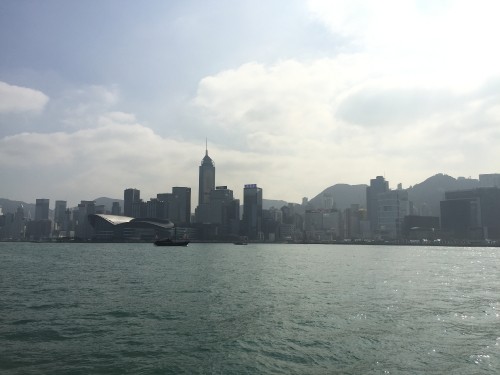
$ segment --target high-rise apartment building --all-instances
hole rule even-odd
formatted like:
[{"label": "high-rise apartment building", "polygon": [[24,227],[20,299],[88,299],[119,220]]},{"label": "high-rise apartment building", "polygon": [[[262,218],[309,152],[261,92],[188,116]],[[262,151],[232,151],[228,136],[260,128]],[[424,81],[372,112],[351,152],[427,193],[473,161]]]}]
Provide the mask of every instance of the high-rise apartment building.
[{"label": "high-rise apartment building", "polygon": [[134,204],[139,203],[140,201],[140,190],[133,188],[129,188],[124,190],[124,216],[134,217]]},{"label": "high-rise apartment building", "polygon": [[262,201],[263,198],[262,189],[255,184],[248,184],[244,186],[243,211],[242,234],[246,236],[251,240],[263,240],[262,225],[262,216],[263,218]]}]

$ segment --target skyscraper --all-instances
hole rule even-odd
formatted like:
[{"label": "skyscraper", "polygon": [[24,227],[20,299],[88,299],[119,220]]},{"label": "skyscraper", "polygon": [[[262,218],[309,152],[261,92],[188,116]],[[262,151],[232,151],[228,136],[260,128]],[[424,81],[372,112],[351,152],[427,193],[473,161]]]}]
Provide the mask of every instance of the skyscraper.
[{"label": "skyscraper", "polygon": [[378,195],[378,227],[377,229],[382,238],[387,239],[396,239],[400,238],[402,225],[405,216],[410,215],[410,208],[407,190],[397,189],[399,190],[391,190]]},{"label": "skyscraper", "polygon": [[127,216],[132,217],[134,212],[133,208],[134,204],[140,202],[140,190],[133,188],[129,188],[124,190],[124,216]]},{"label": "skyscraper", "polygon": [[262,188],[258,188],[256,184],[248,184],[244,186],[243,216],[242,225],[243,235],[247,236],[251,240],[263,240],[262,227],[262,201],[263,197],[262,192]]},{"label": "skyscraper", "polygon": [[111,211],[112,215],[121,215],[121,207],[119,202],[113,202],[112,205],[112,209]]},{"label": "skyscraper", "polygon": [[66,214],[67,202],[65,201],[60,200],[56,200],[55,204],[54,217],[54,229],[57,231],[63,231],[67,230],[67,223],[66,218],[67,218]]},{"label": "skyscraper", "polygon": [[199,168],[199,190],[198,205],[195,211],[196,221],[198,223],[208,223],[210,220],[210,214],[209,210],[210,198],[211,191],[215,189],[215,168],[214,163],[208,155],[208,149],[206,149],[206,153],[203,159]]},{"label": "skyscraper", "polygon": [[370,179],[370,185],[366,191],[367,211],[368,219],[370,223],[372,234],[379,230],[378,209],[379,209],[378,198],[380,194],[389,191],[389,185],[383,176],[378,176],[374,179]]},{"label": "skyscraper", "polygon": [[213,161],[208,155],[208,149],[206,149],[206,153],[203,159],[199,168],[199,194],[198,205],[208,204],[210,200],[210,192],[215,189],[215,166]]},{"label": "skyscraper", "polygon": [[48,220],[49,218],[49,199],[36,199],[35,214],[35,221],[44,220]]}]

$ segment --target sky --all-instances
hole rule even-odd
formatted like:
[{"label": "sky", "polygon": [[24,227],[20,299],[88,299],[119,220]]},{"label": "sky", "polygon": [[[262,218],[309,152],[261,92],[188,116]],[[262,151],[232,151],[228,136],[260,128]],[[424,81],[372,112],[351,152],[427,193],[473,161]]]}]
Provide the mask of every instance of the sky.
[{"label": "sky", "polygon": [[39,198],[68,201],[69,206],[104,196],[123,200],[123,189],[138,188],[144,201],[170,191],[173,186],[191,186],[193,207],[197,206],[198,170],[206,148],[216,167],[216,185],[227,185],[240,200],[244,184],[256,184],[263,189],[264,198],[300,202],[304,196],[311,198],[336,183],[366,184],[377,175],[384,175],[394,189],[399,182],[406,188],[438,173],[475,178],[481,173],[500,173],[500,50],[498,46],[500,2],[493,0],[371,0],[261,0],[165,1],[99,0],[77,1],[55,0],[5,0],[0,3],[0,197],[32,203]]}]

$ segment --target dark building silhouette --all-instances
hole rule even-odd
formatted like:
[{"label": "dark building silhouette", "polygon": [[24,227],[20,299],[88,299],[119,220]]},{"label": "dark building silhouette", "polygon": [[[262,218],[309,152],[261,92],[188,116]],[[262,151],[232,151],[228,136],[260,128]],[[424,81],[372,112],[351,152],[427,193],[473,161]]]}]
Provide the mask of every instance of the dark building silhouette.
[{"label": "dark building silhouette", "polygon": [[366,192],[367,210],[368,220],[369,220],[372,233],[375,233],[379,228],[379,203],[378,201],[379,195],[388,191],[389,191],[389,186],[388,181],[385,180],[383,176],[378,176],[374,179],[370,179],[370,186],[367,187]]},{"label": "dark building silhouette", "polygon": [[66,235],[66,231],[68,230],[69,221],[66,213],[67,207],[67,201],[57,200],[55,201],[54,218],[54,231],[53,235],[57,237],[61,234]]},{"label": "dark building silhouette", "polygon": [[198,205],[208,204],[210,200],[210,192],[215,189],[215,166],[213,161],[208,155],[208,149],[206,149],[206,153],[203,159],[199,168],[199,190]]},{"label": "dark building silhouette", "polygon": [[147,215],[151,217],[161,218],[170,220],[175,224],[189,226],[191,219],[191,188],[187,187],[173,187],[171,193],[165,193],[157,194],[157,213],[155,216]]},{"label": "dark building silhouette", "polygon": [[51,234],[52,222],[48,219],[40,219],[42,220],[28,221],[26,224],[26,238],[34,240],[40,240],[49,238]]},{"label": "dark building silhouette", "polygon": [[227,186],[218,186],[210,192],[209,215],[209,222],[212,224],[216,224],[217,228],[217,237],[222,237],[237,236],[239,232],[240,208],[239,200],[234,198],[233,191],[227,188]]},{"label": "dark building silhouette", "polygon": [[475,240],[484,239],[500,239],[500,189],[496,187],[490,187],[448,192],[445,193],[445,200],[441,202],[441,228],[443,232],[452,238]]},{"label": "dark building silhouette", "polygon": [[404,217],[402,228],[402,234],[405,239],[416,240],[420,240],[425,239],[432,240],[436,239],[439,235],[440,228],[440,224],[439,217],[435,216],[427,216],[409,215]]},{"label": "dark building silhouette", "polygon": [[210,197],[211,191],[215,189],[215,166],[213,161],[208,155],[208,151],[206,148],[206,153],[203,159],[199,168],[199,184],[198,201],[198,205],[195,211],[196,222],[205,224],[210,223]]},{"label": "dark building silhouette", "polygon": [[124,190],[124,216],[133,217],[134,209],[134,204],[140,202],[140,190],[133,188],[129,188]]},{"label": "dark building silhouette", "polygon": [[35,221],[44,220],[48,220],[49,218],[49,204],[50,200],[48,199],[36,199],[35,214]]},{"label": "dark building silhouette", "polygon": [[113,202],[112,205],[111,213],[112,215],[116,215],[118,216],[122,214],[121,207],[119,202]]},{"label": "dark building silhouette", "polygon": [[242,234],[252,240],[263,240],[262,229],[262,221],[263,217],[262,202],[263,197],[262,190],[255,184],[246,184],[244,187],[242,230]]},{"label": "dark building silhouette", "polygon": [[94,201],[88,201],[82,200],[77,209],[74,213],[75,227],[75,237],[81,240],[88,240],[92,238],[94,234],[93,229],[88,220],[89,215],[96,214],[96,206]]}]

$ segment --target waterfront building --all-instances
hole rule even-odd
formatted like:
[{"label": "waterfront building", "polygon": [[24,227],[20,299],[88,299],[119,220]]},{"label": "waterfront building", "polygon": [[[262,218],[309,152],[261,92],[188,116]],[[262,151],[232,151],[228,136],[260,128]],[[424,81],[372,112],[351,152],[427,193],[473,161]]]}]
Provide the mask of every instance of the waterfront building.
[{"label": "waterfront building", "polygon": [[58,236],[60,232],[64,232],[67,231],[68,224],[67,219],[66,212],[67,206],[67,202],[62,200],[56,200],[55,202],[54,217],[54,233],[57,237]]},{"label": "waterfront building", "polygon": [[435,216],[427,216],[409,215],[404,217],[402,227],[402,234],[403,238],[411,240],[434,240],[439,238],[440,232],[440,226],[439,217]]},{"label": "waterfront building", "polygon": [[40,240],[44,240],[50,238],[51,232],[52,224],[51,220],[47,219],[28,221],[26,224],[26,238],[37,241]]},{"label": "waterfront building", "polygon": [[166,237],[173,238],[173,229],[174,225],[170,220],[147,218],[147,219],[113,215],[99,214],[89,214],[88,220],[93,229],[93,235],[90,239],[94,241],[142,241],[151,242],[156,239]]},{"label": "waterfront building", "polygon": [[29,221],[26,225],[26,236],[31,239],[37,240],[42,239],[49,238],[51,234],[52,230],[52,221],[49,220],[49,207],[50,199],[36,199],[35,214],[35,218],[33,221]]},{"label": "waterfront building", "polygon": [[26,226],[24,208],[21,203],[17,208],[16,213],[9,213],[11,212],[3,213],[0,217],[0,239],[18,240],[25,239]]},{"label": "waterfront building", "polygon": [[343,218],[344,226],[344,238],[353,239],[362,239],[369,238],[370,234],[369,221],[368,223],[366,209],[360,208],[360,204],[351,204],[350,207],[345,209]]},{"label": "waterfront building", "polygon": [[93,237],[94,233],[93,229],[89,222],[88,217],[92,214],[96,214],[96,206],[94,201],[88,201],[82,200],[80,204],[79,203],[77,209],[74,213],[75,227],[75,237],[79,239],[85,241],[90,239]]},{"label": "waterfront building", "polygon": [[262,225],[262,219],[263,215],[262,208],[262,201],[263,197],[262,188],[260,188],[255,184],[247,184],[244,187],[243,197],[244,195],[243,204],[242,233],[242,235],[247,236],[249,240],[259,241],[263,240]]},{"label": "waterfront building", "polygon": [[441,214],[441,227],[443,234],[451,238],[474,240],[495,239],[500,239],[500,188],[496,187],[490,187],[455,191],[445,192],[445,200],[440,202]]},{"label": "waterfront building", "polygon": [[140,190],[133,188],[129,188],[124,190],[124,216],[134,217],[133,216],[134,210],[134,204],[135,204],[141,201],[140,198]]},{"label": "waterfront building", "polygon": [[404,217],[410,214],[410,206],[408,196],[408,191],[399,189],[400,190],[393,190],[378,194],[378,226],[377,231],[381,238],[390,240],[399,239],[401,236],[401,230]]},{"label": "waterfront building", "polygon": [[338,210],[332,208],[328,209],[311,209],[305,211],[305,227],[306,239],[310,241],[324,242],[328,242],[339,239],[341,236],[341,216]]},{"label": "waterfront building", "polygon": [[374,179],[370,179],[370,186],[367,187],[366,191],[367,213],[370,224],[372,235],[376,234],[379,228],[379,212],[378,214],[379,205],[378,198],[379,200],[379,195],[388,191],[389,191],[389,184],[383,176],[378,176]]}]

